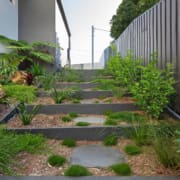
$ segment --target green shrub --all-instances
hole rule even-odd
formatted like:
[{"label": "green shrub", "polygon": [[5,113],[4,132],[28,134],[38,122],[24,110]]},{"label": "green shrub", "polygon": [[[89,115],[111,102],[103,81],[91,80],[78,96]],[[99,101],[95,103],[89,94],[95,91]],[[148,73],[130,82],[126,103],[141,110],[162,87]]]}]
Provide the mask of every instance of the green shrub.
[{"label": "green shrub", "polygon": [[72,121],[71,117],[67,116],[63,116],[65,117],[62,117],[62,121],[64,122],[68,122]]},{"label": "green shrub", "polygon": [[28,103],[33,102],[36,98],[36,88],[32,86],[20,85],[7,85],[3,86],[3,88],[7,97],[14,99],[17,101]]},{"label": "green shrub", "polygon": [[79,177],[80,176],[90,176],[91,175],[89,171],[84,167],[79,165],[73,165],[69,167],[65,172],[65,176]]},{"label": "green shrub", "polygon": [[76,141],[73,139],[64,139],[62,143],[62,145],[64,145],[68,147],[75,147],[76,145]]},{"label": "green shrub", "polygon": [[118,137],[115,135],[111,135],[107,136],[104,140],[104,145],[109,146],[111,146],[116,145],[118,141]]},{"label": "green shrub", "polygon": [[52,166],[60,167],[61,166],[66,162],[66,160],[63,156],[57,155],[52,155],[48,157],[48,163]]},{"label": "green shrub", "polygon": [[40,105],[34,106],[32,110],[30,111],[32,112],[28,112],[25,104],[23,103],[22,103],[18,106],[17,110],[18,108],[19,113],[18,115],[23,124],[23,125],[27,125],[31,124],[31,123],[33,119],[37,114],[39,111],[41,106]]},{"label": "green shrub", "polygon": [[137,101],[137,103],[142,109],[143,110],[150,114],[152,117],[159,118],[164,109],[164,108],[170,101],[171,96],[174,96],[175,92],[174,86],[175,82],[173,71],[171,65],[167,65],[167,69],[165,70],[161,70],[157,67],[156,62],[157,61],[152,61],[150,64],[145,67],[141,67],[142,71],[142,75],[140,81],[136,83],[135,84],[132,88],[131,91],[134,97]]},{"label": "green shrub", "polygon": [[72,113],[69,113],[69,115],[71,118],[75,118],[78,117],[78,114],[74,112],[70,112]]},{"label": "green shrub", "polygon": [[136,155],[141,153],[142,151],[140,147],[133,145],[127,145],[124,150],[128,155]]},{"label": "green shrub", "polygon": [[111,126],[116,126],[118,124],[116,120],[112,119],[107,119],[104,123],[104,125]]},{"label": "green shrub", "polygon": [[87,122],[78,122],[77,121],[76,126],[89,126],[91,124]]},{"label": "green shrub", "polygon": [[116,164],[111,166],[110,168],[118,175],[124,176],[128,176],[131,175],[131,169],[129,165],[125,163],[121,163],[123,164]]}]

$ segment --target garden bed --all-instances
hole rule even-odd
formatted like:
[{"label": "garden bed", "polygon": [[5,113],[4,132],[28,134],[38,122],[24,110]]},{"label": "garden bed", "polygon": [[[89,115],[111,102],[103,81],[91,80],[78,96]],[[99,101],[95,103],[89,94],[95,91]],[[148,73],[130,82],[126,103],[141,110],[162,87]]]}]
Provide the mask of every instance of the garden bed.
[{"label": "garden bed", "polygon": [[[61,145],[63,141],[53,140],[47,140],[46,144],[47,148],[39,154],[32,154],[24,152],[18,154],[15,158],[16,164],[13,165],[12,168],[16,174],[26,176],[63,176],[65,171],[69,167],[69,162],[67,161],[63,166],[59,167],[54,167],[47,163],[48,156],[52,154],[58,154],[64,156],[68,160],[73,151],[75,148],[71,148]],[[161,164],[159,162],[157,158],[155,153],[151,147],[143,147],[143,153],[135,156],[126,156],[126,161],[131,167],[133,176],[176,176],[180,175],[178,170],[173,170],[166,168]],[[88,168],[92,175],[97,176],[115,176],[117,175],[108,168]],[[120,139],[117,145],[113,147],[115,149],[125,154],[124,149],[125,146],[132,143],[132,141],[127,139]],[[102,142],[80,141],[76,141],[77,146],[92,145],[97,144],[103,146]]]}]

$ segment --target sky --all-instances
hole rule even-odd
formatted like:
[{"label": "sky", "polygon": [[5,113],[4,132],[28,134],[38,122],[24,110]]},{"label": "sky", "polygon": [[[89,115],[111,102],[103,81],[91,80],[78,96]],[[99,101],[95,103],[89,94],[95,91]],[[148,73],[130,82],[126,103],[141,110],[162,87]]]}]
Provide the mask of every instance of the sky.
[{"label": "sky", "polygon": [[[63,4],[68,23],[71,31],[72,36],[71,41],[71,63],[74,64],[91,63],[91,50],[92,42],[91,30],[92,24],[96,28],[104,29],[105,30],[110,31],[110,21],[112,17],[116,12],[116,10],[121,2],[121,0],[62,0]],[[110,37],[110,32],[102,31],[95,29],[95,35],[94,40],[95,48],[94,46],[95,56],[95,62],[99,62],[101,56],[104,49],[109,45],[112,40]],[[61,52],[62,64],[65,64],[67,60],[66,55],[66,50],[68,46],[68,40],[64,26],[62,21],[59,20],[60,15],[58,11],[56,11],[57,18],[56,27],[58,36],[59,36],[61,46],[65,50]]]}]

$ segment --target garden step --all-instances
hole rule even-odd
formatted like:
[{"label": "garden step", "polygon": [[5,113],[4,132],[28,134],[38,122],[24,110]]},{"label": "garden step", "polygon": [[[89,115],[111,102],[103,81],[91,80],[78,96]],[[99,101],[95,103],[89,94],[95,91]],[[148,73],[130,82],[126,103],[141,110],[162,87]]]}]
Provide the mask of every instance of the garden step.
[{"label": "garden step", "polygon": [[131,132],[133,131],[133,127],[130,125],[124,125],[122,126],[95,126],[77,127],[75,126],[71,127],[67,127],[47,128],[7,128],[6,130],[11,132],[15,132],[21,134],[29,133],[34,134],[43,134],[45,137],[53,139],[66,139],[71,138],[77,140],[97,141],[102,140],[109,135],[113,135],[112,134],[119,136],[117,137],[128,137],[129,132]]},{"label": "garden step", "polygon": [[124,163],[125,161],[125,155],[117,150],[114,149],[110,147],[106,147],[101,145],[85,145],[87,146],[82,146],[75,148],[70,157],[70,163],[74,165],[79,165],[87,167],[97,168],[101,168],[108,167],[114,164],[120,163]]},{"label": "garden step", "polygon": [[[128,111],[137,111],[138,109],[139,108],[132,103],[118,103],[116,104],[64,104],[46,105],[41,105],[41,107],[38,113],[41,114],[54,114],[67,113],[74,112],[80,114],[103,114],[108,110],[109,110],[113,112]],[[34,106],[32,105],[27,105],[27,110],[30,111],[31,111]]]},{"label": "garden step", "polygon": [[56,176],[46,177],[47,176],[43,176],[37,177],[39,176],[33,177],[35,176],[29,177],[22,176],[20,177],[6,176],[2,176],[1,178],[0,176],[0,180],[32,180],[179,180],[179,177],[167,176],[151,176],[153,177],[147,176],[129,176],[125,177],[119,176],[114,177],[108,176],[102,177],[104,176],[94,176],[78,177],[73,178],[73,177]]},{"label": "garden step", "polygon": [[[108,97],[112,97],[113,95],[112,91],[106,91],[102,90],[98,91],[91,91],[87,90],[89,91],[77,91],[77,92],[81,97],[83,99],[99,98],[103,98],[104,96],[104,98]],[[42,97],[48,97],[50,96],[50,92],[41,92],[43,91],[39,92],[38,91],[37,96]]]},{"label": "garden step", "polygon": [[66,82],[68,83],[62,82],[57,82],[56,84],[56,88],[59,89],[61,89],[73,87],[77,87],[81,89],[91,89],[95,88],[100,84],[98,83],[89,82],[77,83],[70,83]]}]

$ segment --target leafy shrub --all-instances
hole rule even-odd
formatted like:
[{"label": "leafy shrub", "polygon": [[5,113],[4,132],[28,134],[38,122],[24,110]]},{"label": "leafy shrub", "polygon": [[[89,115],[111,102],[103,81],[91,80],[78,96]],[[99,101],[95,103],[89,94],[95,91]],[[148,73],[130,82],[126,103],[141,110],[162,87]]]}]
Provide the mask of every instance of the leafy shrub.
[{"label": "leafy shrub", "polygon": [[118,175],[124,176],[128,176],[131,175],[131,169],[129,165],[125,163],[121,163],[123,164],[116,164],[111,166],[110,168]]},{"label": "leafy shrub", "polygon": [[32,86],[20,85],[7,85],[3,86],[3,88],[7,97],[17,100],[17,101],[29,103],[34,101],[36,98],[36,88]]},{"label": "leafy shrub", "polygon": [[77,121],[76,126],[89,126],[91,124],[87,122],[78,122]]},{"label": "leafy shrub", "polygon": [[137,104],[144,110],[149,113],[152,117],[159,118],[166,104],[167,105],[170,101],[170,97],[175,94],[175,90],[173,86],[175,82],[173,75],[172,66],[168,65],[166,70],[161,70],[157,67],[156,62],[157,61],[152,61],[150,64],[145,67],[141,67],[142,71],[141,81],[135,83],[135,85],[131,88],[132,93],[137,101]]},{"label": "leafy shrub", "polygon": [[90,176],[91,175],[89,171],[84,167],[79,165],[73,165],[69,167],[65,172],[65,176],[79,177],[80,176]]},{"label": "leafy shrub", "polygon": [[61,166],[66,162],[66,160],[63,156],[57,155],[52,155],[48,157],[48,163],[52,166],[60,167]]},{"label": "leafy shrub", "polygon": [[107,136],[104,140],[104,145],[109,146],[111,146],[116,145],[118,141],[118,137],[115,135],[111,135]]},{"label": "leafy shrub", "polygon": [[111,126],[116,126],[118,124],[116,120],[112,119],[107,119],[104,123],[104,125]]},{"label": "leafy shrub", "polygon": [[23,103],[22,103],[18,106],[17,110],[18,108],[19,113],[18,115],[23,124],[23,125],[27,125],[31,124],[31,123],[33,119],[39,111],[41,106],[40,105],[34,106],[31,112],[28,112],[25,104]]},{"label": "leafy shrub", "polygon": [[78,117],[78,114],[74,112],[70,112],[72,113],[69,113],[69,115],[71,118],[75,118]]},{"label": "leafy shrub", "polygon": [[124,150],[125,150],[126,153],[130,155],[136,155],[141,153],[142,151],[140,147],[133,145],[127,145]]},{"label": "leafy shrub", "polygon": [[39,135],[33,135],[29,134],[21,135],[17,135],[12,133],[8,133],[0,129],[0,171],[2,173],[7,173],[8,175],[12,175],[13,172],[12,172],[11,168],[10,163],[13,162],[13,159],[18,153],[23,151],[31,153],[37,153],[42,152],[42,151],[45,147],[45,139],[43,136]]},{"label": "leafy shrub", "polygon": [[72,121],[71,117],[67,116],[63,116],[65,117],[62,117],[62,121],[64,122],[68,122]]},{"label": "leafy shrub", "polygon": [[64,145],[68,147],[75,147],[76,145],[76,141],[73,139],[64,139],[62,143],[62,145]]}]

